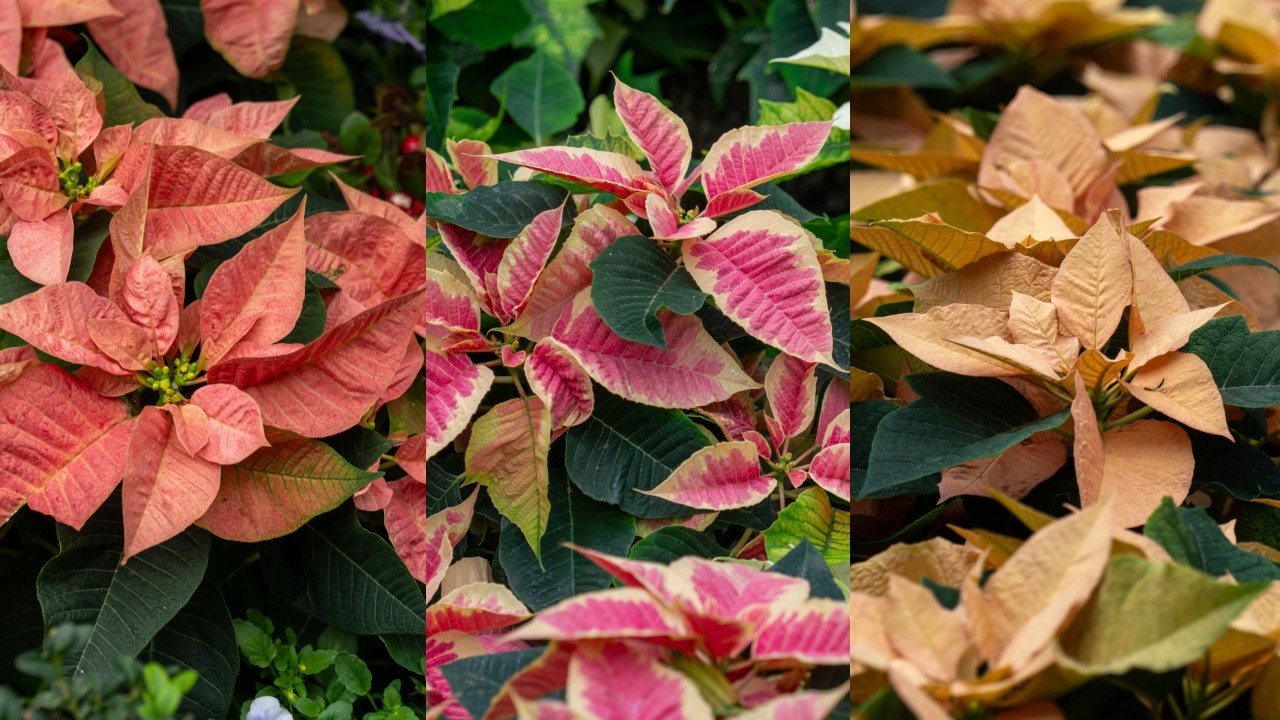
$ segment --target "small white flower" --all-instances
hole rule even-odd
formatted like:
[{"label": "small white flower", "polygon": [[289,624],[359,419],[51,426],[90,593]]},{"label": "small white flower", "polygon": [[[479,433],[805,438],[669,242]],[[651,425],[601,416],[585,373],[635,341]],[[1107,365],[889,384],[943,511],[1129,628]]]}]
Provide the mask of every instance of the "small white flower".
[{"label": "small white flower", "polygon": [[245,720],[293,720],[291,713],[281,706],[277,698],[270,696],[262,696],[253,701],[247,714]]}]

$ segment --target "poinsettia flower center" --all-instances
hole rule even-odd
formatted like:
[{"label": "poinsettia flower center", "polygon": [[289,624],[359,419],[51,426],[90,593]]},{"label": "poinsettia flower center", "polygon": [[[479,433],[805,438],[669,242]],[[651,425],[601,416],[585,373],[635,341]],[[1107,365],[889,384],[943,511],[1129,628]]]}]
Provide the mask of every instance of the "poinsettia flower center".
[{"label": "poinsettia flower center", "polygon": [[59,183],[64,193],[72,203],[91,194],[99,183],[98,177],[89,177],[86,181],[83,174],[83,165],[77,161],[63,168],[58,175]]},{"label": "poinsettia flower center", "polygon": [[155,405],[181,404],[187,399],[183,393],[183,388],[194,385],[203,384],[202,371],[199,361],[193,361],[185,354],[180,354],[164,364],[154,364],[148,374],[139,374],[138,378],[141,385],[159,394]]}]

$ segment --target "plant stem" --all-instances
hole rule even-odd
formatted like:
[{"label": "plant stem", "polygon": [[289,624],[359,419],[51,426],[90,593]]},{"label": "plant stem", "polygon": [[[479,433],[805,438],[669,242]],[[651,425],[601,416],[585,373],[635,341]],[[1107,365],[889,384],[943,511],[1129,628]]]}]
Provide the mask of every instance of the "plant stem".
[{"label": "plant stem", "polygon": [[1129,424],[1147,416],[1154,412],[1154,408],[1149,406],[1145,406],[1113,422],[1105,424],[1102,428],[1103,432],[1125,425]]},{"label": "plant stem", "polygon": [[736,557],[741,550],[746,546],[752,537],[753,531],[751,528],[746,528],[743,534],[730,551],[730,557]]}]

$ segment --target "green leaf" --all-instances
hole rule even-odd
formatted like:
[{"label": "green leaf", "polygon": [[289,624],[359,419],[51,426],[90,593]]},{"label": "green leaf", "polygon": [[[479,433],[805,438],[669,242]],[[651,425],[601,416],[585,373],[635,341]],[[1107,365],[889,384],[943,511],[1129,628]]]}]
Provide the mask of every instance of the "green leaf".
[{"label": "green leaf", "polygon": [[1257,266],[1269,268],[1280,274],[1280,269],[1273,264],[1260,258],[1228,254],[1218,254],[1196,259],[1167,271],[1170,277],[1176,281],[1196,276],[1215,269],[1232,266]]},{"label": "green leaf", "polygon": [[1158,508],[1152,513],[1143,529],[1143,534],[1159,543],[1176,562],[1195,568],[1215,577],[1221,577],[1228,572],[1239,581],[1246,582],[1280,579],[1280,566],[1258,555],[1239,549],[1226,538],[1218,526],[1204,509],[1196,507],[1178,507],[1166,496]]},{"label": "green leaf", "polygon": [[610,132],[602,137],[587,133],[567,137],[564,144],[569,147],[578,147],[623,155],[638,161],[644,157],[635,144],[627,137]]},{"label": "green leaf", "polygon": [[292,343],[307,344],[315,340],[323,334],[327,318],[327,309],[319,289],[309,278],[305,288],[302,307],[294,326],[287,336],[281,339],[280,343]]},{"label": "green leaf", "polygon": [[435,514],[449,507],[455,506],[462,502],[461,486],[465,478],[465,473],[460,470],[456,473],[446,469],[434,459],[427,462],[427,515]]},{"label": "green leaf", "polygon": [[[752,189],[765,196],[763,200],[743,210],[742,213],[753,211],[764,210],[776,210],[802,223],[806,223],[821,217],[805,208],[789,194],[773,183],[765,183]],[[731,219],[741,213],[734,213],[725,217],[724,221]]]},{"label": "green leaf", "polygon": [[21,274],[16,268],[7,249],[8,236],[0,236],[0,304],[7,303],[39,290],[42,286],[30,280]]},{"label": "green leaf", "polygon": [[45,628],[36,589],[36,584],[41,561],[33,556],[17,567],[7,568],[0,576],[0,688],[5,686],[21,691],[33,691],[35,679],[22,673],[14,666],[15,658],[26,651],[39,650],[42,646]]},{"label": "green leaf", "polygon": [[802,88],[797,88],[795,102],[780,102],[762,99],[759,102],[760,106],[759,125],[778,125],[792,123],[830,120],[836,109],[835,103],[811,93]]},{"label": "green leaf", "polygon": [[306,675],[313,675],[321,672],[333,665],[337,652],[333,650],[324,650],[310,649],[299,652],[299,672]]},{"label": "green leaf", "polygon": [[87,50],[84,55],[75,65],[76,72],[89,86],[95,82],[101,85],[104,101],[103,123],[105,127],[136,124],[148,119],[163,116],[163,111],[142,99],[133,83],[102,56],[92,41],[86,37]]},{"label": "green leaf", "polygon": [[861,720],[915,720],[915,715],[900,699],[892,687],[885,687],[874,694],[866,701],[858,706],[857,717]]},{"label": "green leaf", "polygon": [[1181,351],[1197,355],[1208,365],[1225,404],[1246,408],[1264,408],[1280,404],[1280,331],[1249,332],[1245,319],[1239,316],[1229,316],[1212,320],[1194,332]]},{"label": "green leaf", "polygon": [[585,101],[575,77],[544,51],[538,50],[530,57],[512,65],[494,80],[490,87],[491,94],[496,98],[505,98],[507,110],[516,124],[538,142],[573,126],[586,107]]},{"label": "green leaf", "polygon": [[705,302],[707,295],[699,289],[686,269],[678,264],[653,241],[642,236],[634,235],[619,238],[603,250],[590,264],[593,274],[591,297],[600,316],[611,329],[624,339],[666,349],[664,330],[658,318],[658,312],[664,308],[683,315],[695,313]]},{"label": "green leaf", "polygon": [[203,15],[199,0],[161,0],[160,4],[164,12],[170,40],[175,54],[179,58],[190,50],[205,43]]},{"label": "green leaf", "polygon": [[355,655],[343,652],[337,655],[334,660],[333,665],[336,677],[347,689],[358,696],[369,694],[372,684],[372,674],[364,661]]},{"label": "green leaf", "polygon": [[142,660],[195,671],[197,680],[183,698],[177,715],[184,716],[189,713],[202,718],[224,718],[232,701],[232,692],[240,667],[235,630],[223,596],[214,588],[205,583],[174,618],[159,631],[142,655]]},{"label": "green leaf", "polygon": [[851,78],[852,88],[857,89],[909,86],[914,88],[956,90],[960,87],[951,76],[932,63],[925,54],[904,45],[894,45],[881,49],[854,69]]},{"label": "green leaf", "polygon": [[119,500],[105,502],[98,514],[66,548],[43,567],[36,585],[46,627],[71,622],[93,626],[83,653],[67,660],[69,671],[78,674],[88,672],[110,677],[116,674],[119,655],[137,656],[189,601],[200,584],[207,566],[210,538],[202,529],[190,528],[171,539],[132,557],[126,565],[120,566],[123,544],[123,522],[119,514]]},{"label": "green leaf", "polygon": [[292,38],[281,72],[293,85],[300,97],[291,114],[292,130],[308,129],[338,132],[345,117],[355,109],[355,98],[352,80],[344,61],[333,45],[323,40],[298,34]]},{"label": "green leaf", "polygon": [[476,0],[434,0],[429,18],[432,22],[447,14],[463,9],[472,4]]},{"label": "green leaf", "polygon": [[824,364],[819,366],[848,379],[851,365],[851,333],[849,315],[851,304],[849,285],[833,282],[824,282],[825,292],[829,308],[829,316],[832,327],[834,367]]},{"label": "green leaf", "polygon": [[544,183],[508,181],[491,186],[481,186],[459,195],[440,193],[428,193],[426,200],[427,216],[495,238],[514,238],[540,213],[562,206],[568,194],[565,190]]},{"label": "green leaf", "polygon": [[102,244],[109,232],[109,225],[112,215],[106,212],[95,212],[75,229],[72,259],[68,275],[68,281],[79,282],[87,282],[95,264]]},{"label": "green leaf", "polygon": [[455,700],[475,717],[482,717],[489,707],[491,699],[495,698],[507,680],[542,656],[547,651],[543,648],[531,648],[456,660],[440,667]]},{"label": "green leaf", "polygon": [[1218,436],[1191,430],[1190,435],[1195,463],[1192,487],[1196,489],[1209,485],[1215,485],[1224,489],[1237,499],[1252,500],[1262,496],[1280,496],[1280,470],[1268,454],[1261,449],[1239,439],[1231,440]]},{"label": "green leaf", "polygon": [[[457,83],[460,72],[460,66],[450,63],[424,65],[425,87],[425,102],[427,126],[426,146],[438,151],[442,149],[452,114],[453,103],[457,94]],[[448,137],[458,137],[450,131]]]},{"label": "green leaf", "polygon": [[361,426],[357,426],[339,434],[326,439],[326,443],[353,467],[362,469],[370,467],[392,448],[392,442],[377,431]]},{"label": "green leaf", "polygon": [[776,563],[805,541],[811,543],[830,566],[850,562],[850,514],[848,510],[834,508],[826,491],[820,488],[809,488],[782,510],[774,524],[762,533],[765,539],[767,557]]},{"label": "green leaf", "polygon": [[565,546],[569,543],[613,555],[625,555],[635,535],[635,521],[616,507],[594,500],[572,487],[563,470],[551,472],[549,494],[551,505],[547,531],[541,539],[541,566],[519,529],[504,517],[502,521],[498,560],[506,575],[507,583],[521,601],[533,611],[538,611],[577,594],[608,588],[612,583],[612,576],[583,555]]},{"label": "green leaf", "polygon": [[425,659],[425,648],[421,635],[403,634],[384,634],[379,637],[382,641],[393,661],[402,667],[421,676],[423,672]]},{"label": "green leaf", "polygon": [[594,390],[596,400],[595,411],[586,421],[569,429],[566,434],[565,464],[573,483],[589,497],[618,506],[634,516],[648,518],[683,517],[697,512],[690,508],[636,492],[640,490],[651,490],[667,479],[680,464],[698,450],[711,444],[700,429],[681,412],[632,403],[612,395],[597,386]]},{"label": "green leaf", "polygon": [[887,416],[901,408],[895,403],[888,400],[874,400],[857,403],[852,406],[851,419],[851,437],[853,441],[851,449],[851,490],[854,496],[865,497],[865,485],[871,452],[871,441],[875,436],[878,425]]},{"label": "green leaf", "polygon": [[680,526],[668,526],[656,530],[639,541],[631,549],[628,555],[629,559],[668,564],[681,557],[694,556],[710,559],[728,556],[728,551],[719,545],[704,533]]},{"label": "green leaf", "polygon": [[509,44],[516,35],[530,23],[531,16],[521,0],[476,0],[465,7],[433,20],[433,26],[450,39],[472,45],[486,51],[495,50]]},{"label": "green leaf", "polygon": [[[201,267],[207,264],[223,262],[235,256],[245,245],[293,217],[305,198],[306,202],[305,217],[309,217],[318,213],[336,211],[347,209],[345,205],[321,196],[303,192],[294,195],[287,199],[254,229],[241,236],[218,244],[201,246],[191,256],[188,261],[190,265]],[[307,276],[309,280],[319,288],[324,289],[327,280],[317,273],[309,271]]]},{"label": "green leaf", "polygon": [[277,653],[277,648],[272,639],[262,628],[247,620],[235,619],[233,622],[234,634],[238,649],[248,663],[256,667],[263,668],[269,668]]},{"label": "green leaf", "polygon": [[810,596],[816,598],[824,598],[842,601],[846,599],[844,594],[832,576],[832,569],[807,537],[802,537],[798,544],[773,565],[768,571],[806,580],[810,585]]},{"label": "green leaf", "polygon": [[329,624],[336,625],[360,634],[425,634],[425,598],[421,587],[386,540],[362,528],[348,505],[337,511],[318,517],[287,537],[262,544],[263,572],[276,595]]},{"label": "green leaf", "polygon": [[1200,572],[1181,565],[1158,563],[1129,554],[1111,558],[1105,576],[1093,597],[1060,638],[1063,666],[1087,676],[1121,674],[1134,669],[1162,672],[1179,669],[1201,658],[1207,648],[1225,632],[1229,623],[1268,586],[1264,583],[1233,585],[1219,582]]},{"label": "green leaf", "polygon": [[569,70],[576,74],[592,42],[604,34],[587,5],[595,0],[524,0],[524,5],[532,16],[532,22],[514,39],[514,47],[528,47],[543,51]]},{"label": "green leaf", "polygon": [[1070,416],[1068,408],[1041,419],[1034,407],[1013,387],[995,378],[964,377],[951,372],[912,373],[907,380],[920,399],[882,419],[873,440],[866,481],[863,485],[863,494],[884,492],[917,479],[971,460],[995,456],[1038,432],[1060,426]]},{"label": "green leaf", "polygon": [[388,403],[387,408],[389,419],[389,433],[402,433],[406,436],[425,433],[425,376],[420,374],[404,395]]},{"label": "green leaf", "polygon": [[1280,507],[1261,503],[1243,503],[1237,513],[1236,535],[1238,541],[1258,542],[1280,551]]},{"label": "green leaf", "polygon": [[350,702],[343,700],[339,700],[330,704],[317,716],[317,720],[350,720],[353,716],[353,707]]}]

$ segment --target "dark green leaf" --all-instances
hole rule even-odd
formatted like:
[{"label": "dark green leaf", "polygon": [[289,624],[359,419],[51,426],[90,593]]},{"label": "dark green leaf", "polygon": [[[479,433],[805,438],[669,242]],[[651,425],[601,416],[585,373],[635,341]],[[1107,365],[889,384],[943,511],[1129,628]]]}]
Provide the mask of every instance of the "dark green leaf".
[{"label": "dark green leaf", "polygon": [[[123,522],[117,514],[114,519],[98,518],[78,537],[62,553],[44,565],[36,586],[47,627],[66,622],[90,624],[94,627],[82,655],[68,659],[69,671],[93,672],[108,676],[115,675],[118,655],[136,656],[185,606],[201,583],[209,556],[209,533],[194,527],[129,559],[127,565],[120,565],[123,546]],[[118,511],[119,504],[107,502],[99,513]]]},{"label": "dark green leaf", "polygon": [[1060,426],[1070,415],[1068,408],[1041,419],[1033,405],[1011,386],[994,378],[967,377],[951,373],[912,373],[907,380],[920,399],[884,418],[880,423],[873,442],[863,494],[884,492],[917,479],[971,460],[995,456],[1038,432]]},{"label": "dark green leaf", "polygon": [[763,200],[741,211],[730,215],[719,222],[725,222],[742,213],[759,210],[776,210],[795,219],[802,224],[821,217],[805,208],[788,193],[772,183],[766,183],[754,188],[755,191],[765,196]]},{"label": "dark green leaf", "polygon": [[536,140],[542,141],[573,126],[586,106],[576,78],[544,51],[538,50],[530,57],[512,65],[494,80],[490,87],[491,94],[497,98],[505,98],[507,111],[517,125]]},{"label": "dark green leaf", "polygon": [[642,236],[634,235],[619,238],[602,250],[590,266],[593,273],[591,296],[600,317],[621,338],[666,349],[664,330],[658,319],[658,312],[664,308],[683,315],[695,313],[704,303],[707,296],[698,287],[686,269],[678,264],[651,240]]},{"label": "dark green leaf", "polygon": [[432,64],[424,66],[426,81],[426,91],[427,127],[426,146],[438,151],[442,149],[446,132],[452,113],[452,108],[456,95],[457,82],[460,72],[460,66],[453,64]]},{"label": "dark green leaf", "polygon": [[818,551],[807,538],[802,538],[799,544],[792,549],[770,568],[771,572],[804,579],[810,583],[810,597],[825,598],[842,601],[846,598],[833,578],[831,569]]},{"label": "dark green leaf", "polygon": [[959,88],[952,77],[931,62],[925,54],[904,45],[893,45],[882,49],[853,69],[851,82],[854,89],[906,86],[917,88],[955,90]]},{"label": "dark green leaf", "polygon": [[427,493],[428,501],[427,514],[431,515],[441,511],[445,508],[457,505],[462,501],[461,485],[466,476],[462,472],[454,473],[447,470],[434,460],[428,460],[427,469]]},{"label": "dark green leaf", "polygon": [[96,212],[76,228],[73,243],[73,253],[67,281],[80,282],[87,281],[97,260],[99,250],[109,231],[110,213],[104,212]]},{"label": "dark green leaf", "polygon": [[1206,485],[1218,485],[1235,497],[1244,500],[1252,500],[1262,496],[1280,496],[1280,470],[1266,452],[1238,438],[1234,442],[1223,437],[1191,430],[1189,434],[1195,459],[1193,487],[1197,489]]},{"label": "dark green leaf", "polygon": [[327,310],[322,295],[317,287],[308,281],[304,293],[302,306],[298,317],[293,328],[280,342],[306,344],[312,342],[323,334],[327,318]]},{"label": "dark green leaf", "polygon": [[348,506],[316,518],[291,535],[262,544],[263,571],[277,596],[324,621],[361,634],[425,633],[425,599],[422,589],[386,540],[362,528]]},{"label": "dark green leaf", "polygon": [[200,718],[224,718],[232,701],[232,692],[240,666],[235,634],[231,618],[221,594],[206,583],[174,618],[157,633],[140,659],[196,671],[198,678],[196,683],[184,697],[179,714],[191,713]]},{"label": "dark green leaf", "polygon": [[1214,269],[1233,266],[1257,266],[1269,268],[1280,274],[1280,268],[1265,260],[1254,257],[1226,254],[1218,254],[1197,259],[1168,270],[1170,277],[1176,281],[1196,276]]},{"label": "dark green leaf", "polygon": [[87,49],[85,54],[76,64],[75,68],[78,75],[86,81],[91,79],[102,85],[105,108],[103,115],[104,126],[137,124],[147,119],[164,116],[160,109],[142,99],[133,83],[105,59],[89,39],[85,38]]},{"label": "dark green leaf", "polygon": [[292,129],[308,129],[338,132],[345,117],[355,109],[354,89],[350,75],[342,58],[333,45],[323,40],[298,34],[291,39],[284,64],[280,71],[293,85],[301,97],[291,112]]},{"label": "dark green leaf", "polygon": [[9,570],[0,576],[0,685],[26,690],[33,679],[18,672],[14,666],[14,660],[20,653],[41,648],[44,635],[44,625],[36,590],[36,582],[40,567],[39,561],[29,563]]},{"label": "dark green leaf", "polygon": [[469,711],[473,717],[482,717],[506,681],[547,652],[544,648],[532,648],[461,659],[444,665],[440,668],[456,701]]},{"label": "dark green leaf", "polygon": [[426,202],[426,216],[496,238],[514,238],[540,213],[556,208],[563,204],[568,194],[565,190],[544,183],[508,181],[491,186],[481,186],[461,195],[428,192]]},{"label": "dark green leaf", "polygon": [[358,426],[339,434],[325,439],[325,442],[354,467],[362,469],[370,467],[392,448],[392,442],[375,430]]},{"label": "dark green leaf", "polygon": [[387,634],[380,637],[389,654],[398,665],[419,675],[423,672],[425,657],[425,648],[421,635],[407,634]]},{"label": "dark green leaf", "polygon": [[1229,316],[1212,320],[1194,332],[1181,351],[1195,354],[1205,361],[1211,371],[1225,403],[1245,408],[1262,408],[1280,404],[1280,331],[1269,331],[1250,333],[1244,319],[1239,316]]},{"label": "dark green leaf", "polygon": [[176,56],[180,57],[193,48],[205,42],[203,14],[198,0],[161,0],[160,4],[164,12],[170,40]]},{"label": "dark green leaf", "polygon": [[1280,507],[1258,503],[1244,503],[1237,513],[1236,535],[1239,542],[1248,541],[1261,543],[1280,551]]},{"label": "dark green leaf", "polygon": [[482,50],[494,50],[509,44],[514,37],[530,23],[531,16],[521,0],[475,0],[463,8],[434,19],[433,25],[448,38],[475,46]]},{"label": "dark green leaf", "polygon": [[1175,562],[1195,568],[1215,577],[1220,577],[1229,572],[1237,581],[1246,582],[1280,579],[1280,566],[1258,555],[1239,549],[1223,535],[1222,531],[1204,509],[1196,507],[1186,508],[1177,506],[1166,496],[1148,519],[1143,529],[1143,534],[1154,540],[1167,550]]},{"label": "dark green leaf", "polygon": [[850,304],[850,285],[826,281],[825,288],[833,334],[833,357],[837,366],[821,365],[829,370],[848,379],[851,362],[851,332],[849,312]]},{"label": "dark green leaf", "polygon": [[650,490],[667,479],[676,468],[696,451],[711,444],[699,428],[681,412],[631,403],[610,394],[597,386],[595,411],[588,420],[569,429],[567,433],[565,460],[571,480],[591,498],[619,506],[632,515],[648,518],[682,517],[695,513],[690,508],[640,493],[635,490]]},{"label": "dark green leaf", "polygon": [[884,417],[900,408],[897,404],[888,400],[874,400],[853,404],[851,414],[851,437],[852,441],[851,452],[851,486],[854,496],[862,497],[865,491],[864,487],[869,467],[872,441],[876,434],[876,429]]},{"label": "dark green leaf", "polygon": [[629,559],[668,564],[681,557],[694,556],[710,559],[727,556],[728,552],[704,533],[680,526],[668,526],[654,531],[639,541],[631,549],[628,555]]},{"label": "dark green leaf", "polygon": [[22,275],[16,268],[7,249],[8,238],[0,235],[0,304],[11,302],[21,297],[39,290],[41,286]]},{"label": "dark green leaf", "polygon": [[521,601],[533,611],[539,611],[560,601],[585,592],[604,589],[611,585],[612,577],[585,556],[563,545],[568,543],[616,556],[625,555],[635,535],[635,520],[615,507],[592,499],[571,486],[563,470],[552,470],[548,490],[551,506],[547,532],[541,539],[541,567],[520,530],[508,520],[503,519],[499,548],[499,561],[506,575],[507,583]]},{"label": "dark green leaf", "polygon": [[[218,244],[201,246],[191,256],[187,262],[191,265],[203,268],[206,264],[223,262],[233,257],[248,243],[288,220],[295,215],[304,198],[307,204],[304,214],[307,217],[323,212],[339,211],[345,209],[345,205],[320,196],[305,192],[296,194],[287,199],[270,214],[265,220],[252,230],[239,237]],[[308,272],[308,278],[318,287],[323,289],[325,280],[316,273]]]}]

